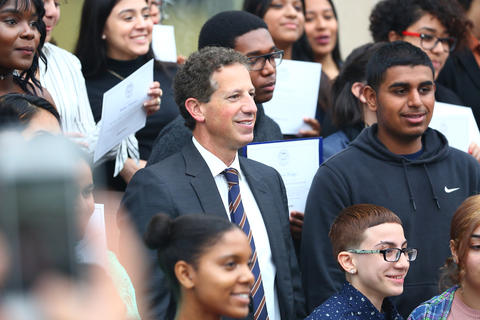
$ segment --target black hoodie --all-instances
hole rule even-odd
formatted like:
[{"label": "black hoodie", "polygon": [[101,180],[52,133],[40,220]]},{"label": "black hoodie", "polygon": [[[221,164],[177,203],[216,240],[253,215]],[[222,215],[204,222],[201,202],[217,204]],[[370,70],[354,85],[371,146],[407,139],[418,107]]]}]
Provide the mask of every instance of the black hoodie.
[{"label": "black hoodie", "polygon": [[438,293],[438,271],[450,254],[449,247],[449,229],[451,218],[456,209],[466,197],[479,193],[480,185],[480,166],[472,156],[448,146],[446,138],[438,131],[428,128],[422,137],[423,152],[417,160],[410,160],[389,151],[377,138],[377,124],[363,130],[350,146],[327,161],[318,169],[311,186],[306,206],[301,249],[301,267],[308,311],[310,312],[330,296],[340,290],[345,278],[332,254],[332,248],[328,235],[331,224],[341,210],[353,204],[370,203],[383,206],[390,209],[401,218],[409,247],[418,248],[418,259],[410,264],[410,269],[405,281],[404,292],[400,297],[394,299],[401,314],[407,316],[413,308]]}]

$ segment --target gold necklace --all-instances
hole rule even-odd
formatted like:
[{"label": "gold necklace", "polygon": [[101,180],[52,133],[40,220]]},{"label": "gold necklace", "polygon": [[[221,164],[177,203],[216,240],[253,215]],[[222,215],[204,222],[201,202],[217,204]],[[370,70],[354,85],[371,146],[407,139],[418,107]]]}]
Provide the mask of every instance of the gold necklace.
[{"label": "gold necklace", "polygon": [[117,78],[121,80],[123,80],[126,78],[122,76],[116,72],[112,70],[108,69],[107,70],[108,72]]}]

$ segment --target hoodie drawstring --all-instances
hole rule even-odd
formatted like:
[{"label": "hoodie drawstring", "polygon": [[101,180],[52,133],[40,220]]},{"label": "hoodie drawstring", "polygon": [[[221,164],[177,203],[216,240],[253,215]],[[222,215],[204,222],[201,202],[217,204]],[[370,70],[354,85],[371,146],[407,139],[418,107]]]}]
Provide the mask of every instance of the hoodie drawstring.
[{"label": "hoodie drawstring", "polygon": [[433,200],[434,200],[436,204],[438,209],[440,209],[440,207],[437,195],[435,193],[434,188],[426,165],[424,162],[423,166],[427,176],[431,189],[433,196]]},{"label": "hoodie drawstring", "polygon": [[402,159],[402,163],[404,171],[404,173],[406,180],[408,190],[411,204],[412,204],[414,211],[416,211],[416,206],[414,196],[411,187],[408,177],[406,163],[404,159]]}]

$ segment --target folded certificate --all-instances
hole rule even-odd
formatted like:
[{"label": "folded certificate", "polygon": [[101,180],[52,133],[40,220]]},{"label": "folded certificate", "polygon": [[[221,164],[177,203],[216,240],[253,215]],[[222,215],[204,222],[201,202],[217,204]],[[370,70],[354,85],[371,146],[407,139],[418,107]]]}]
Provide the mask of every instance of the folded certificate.
[{"label": "folded certificate", "polygon": [[444,103],[439,102],[435,102],[434,112],[429,126],[439,131],[446,136],[447,139],[450,146],[454,147],[463,151],[468,152],[468,145],[472,142],[480,143],[480,134],[474,117],[471,108],[467,107]]},{"label": "folded certificate", "polygon": [[305,117],[314,118],[316,113],[321,71],[321,64],[317,63],[289,60],[283,60],[277,68],[276,84],[273,97],[271,100],[263,104],[266,114],[278,123],[283,134],[298,134],[299,130],[304,129],[312,129],[302,121]]},{"label": "folded certificate", "polygon": [[177,59],[176,44],[174,34],[174,27],[170,25],[154,25],[153,29],[152,38],[152,47],[154,54],[156,60],[176,63]]},{"label": "folded certificate", "polygon": [[128,77],[106,92],[103,97],[102,114],[101,118],[102,122],[98,140],[94,154],[94,163],[116,145],[129,135],[134,133],[145,126],[146,120],[146,113],[143,108],[143,104],[148,98],[147,93],[153,81],[153,59],[152,59],[133,73]]},{"label": "folded certificate", "polygon": [[308,193],[314,176],[322,160],[322,137],[317,138],[299,139],[261,143],[253,143],[246,146],[244,151],[248,158],[261,162],[276,169],[280,174],[285,184],[290,212],[294,210],[304,212]]}]

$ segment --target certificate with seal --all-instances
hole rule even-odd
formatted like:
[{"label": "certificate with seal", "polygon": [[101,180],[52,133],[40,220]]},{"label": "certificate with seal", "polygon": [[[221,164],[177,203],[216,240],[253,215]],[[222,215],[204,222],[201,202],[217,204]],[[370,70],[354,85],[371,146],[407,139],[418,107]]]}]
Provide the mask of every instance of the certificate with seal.
[{"label": "certificate with seal", "polygon": [[280,174],[284,182],[287,194],[288,200],[289,211],[297,211],[304,212],[308,193],[314,176],[321,163],[322,157],[322,137],[317,138],[299,139],[250,144],[244,147],[243,151],[248,158],[261,162],[276,169]]},{"label": "certificate with seal", "polygon": [[129,135],[134,133],[145,126],[146,122],[146,113],[143,108],[143,104],[148,98],[147,93],[153,81],[153,58],[111,89],[104,93],[103,98],[101,124],[98,141],[94,153],[94,163],[99,159],[116,145]]}]

